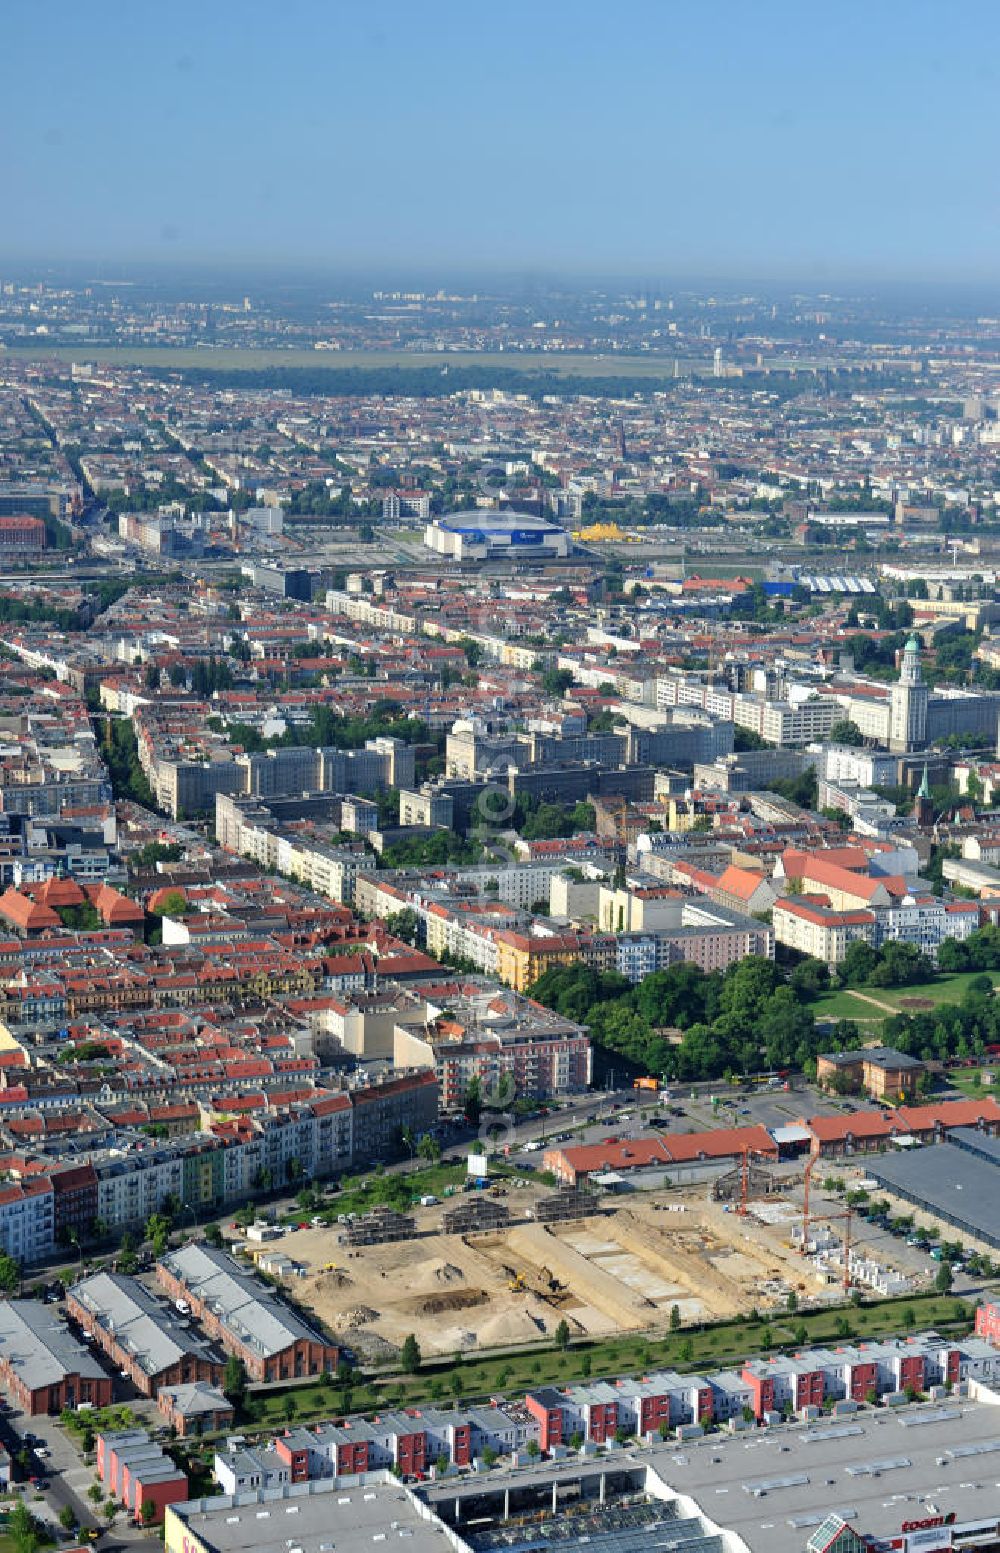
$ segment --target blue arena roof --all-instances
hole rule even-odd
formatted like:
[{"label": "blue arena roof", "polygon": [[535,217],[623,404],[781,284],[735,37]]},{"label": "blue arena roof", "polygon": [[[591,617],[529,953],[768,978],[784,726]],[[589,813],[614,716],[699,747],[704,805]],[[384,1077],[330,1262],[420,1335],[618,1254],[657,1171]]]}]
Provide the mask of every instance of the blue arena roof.
[{"label": "blue arena roof", "polygon": [[434,518],[434,523],[438,527],[457,534],[482,533],[508,533],[512,531],[534,530],[543,533],[562,533],[560,526],[545,518],[523,512],[468,509]]}]

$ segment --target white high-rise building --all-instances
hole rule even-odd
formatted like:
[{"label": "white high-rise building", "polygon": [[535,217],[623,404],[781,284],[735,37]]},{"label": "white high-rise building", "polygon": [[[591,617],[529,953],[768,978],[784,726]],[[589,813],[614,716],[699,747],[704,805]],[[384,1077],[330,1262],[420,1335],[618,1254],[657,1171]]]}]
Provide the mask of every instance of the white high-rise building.
[{"label": "white high-rise building", "polygon": [[928,687],[923,681],[920,660],[920,645],[916,636],[911,636],[905,645],[899,681],[892,687],[890,696],[889,749],[897,753],[905,753],[924,747],[926,740],[928,697]]}]

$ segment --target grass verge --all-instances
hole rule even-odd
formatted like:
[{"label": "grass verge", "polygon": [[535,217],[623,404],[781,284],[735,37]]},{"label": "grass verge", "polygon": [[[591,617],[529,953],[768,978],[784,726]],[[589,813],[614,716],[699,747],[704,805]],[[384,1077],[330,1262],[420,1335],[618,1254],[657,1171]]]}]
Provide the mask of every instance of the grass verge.
[{"label": "grass verge", "polygon": [[774,1351],[887,1336],[932,1328],[958,1335],[971,1329],[972,1309],[954,1296],[929,1294],[818,1311],[776,1313],[768,1317],[679,1330],[664,1337],[625,1336],[575,1344],[564,1351],[554,1347],[508,1354],[459,1356],[426,1362],[415,1376],[352,1375],[347,1385],[341,1378],[252,1395],[249,1423],[304,1422],[345,1412],[463,1400],[470,1402],[500,1394],[515,1396],[540,1385],[561,1385],[668,1369],[694,1374],[743,1364],[744,1360]]}]

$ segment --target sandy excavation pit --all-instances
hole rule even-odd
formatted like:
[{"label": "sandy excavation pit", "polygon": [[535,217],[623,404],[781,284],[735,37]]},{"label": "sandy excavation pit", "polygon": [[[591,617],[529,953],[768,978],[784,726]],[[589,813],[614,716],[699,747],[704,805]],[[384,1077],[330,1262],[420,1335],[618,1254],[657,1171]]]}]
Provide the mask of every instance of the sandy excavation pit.
[{"label": "sandy excavation pit", "polygon": [[[297,1231],[284,1239],[282,1249],[309,1271],[294,1283],[293,1295],[359,1354],[385,1354],[413,1332],[425,1354],[480,1350],[535,1341],[550,1335],[563,1318],[574,1334],[595,1336],[667,1327],[672,1306],[678,1305],[683,1322],[727,1317],[776,1302],[780,1287],[791,1288],[802,1274],[772,1231],[714,1210],[703,1198],[690,1198],[684,1216],[659,1212],[660,1194],[632,1198],[610,1214],[548,1226],[526,1221],[503,1230],[462,1236],[431,1233],[403,1242],[352,1249],[339,1245],[335,1228]],[[765,1284],[775,1297],[761,1296]],[[661,1200],[677,1203],[679,1193]]]}]

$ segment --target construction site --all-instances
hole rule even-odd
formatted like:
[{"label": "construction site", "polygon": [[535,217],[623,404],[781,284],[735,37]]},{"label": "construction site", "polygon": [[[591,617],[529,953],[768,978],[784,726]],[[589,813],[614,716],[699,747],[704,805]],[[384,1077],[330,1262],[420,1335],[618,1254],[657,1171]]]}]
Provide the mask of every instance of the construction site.
[{"label": "construction site", "polygon": [[359,1224],[347,1234],[337,1228],[297,1230],[286,1237],[283,1248],[305,1272],[296,1282],[295,1296],[350,1348],[366,1359],[390,1358],[412,1332],[425,1355],[491,1350],[549,1339],[562,1319],[573,1336],[605,1336],[626,1332],[666,1330],[676,1305],[683,1325],[785,1307],[790,1292],[809,1303],[843,1297],[835,1279],[802,1259],[792,1229],[802,1213],[776,1197],[751,1203],[745,1215],[700,1187],[590,1199],[572,1192],[526,1201],[527,1194],[501,1201],[484,1195],[417,1211],[415,1232],[399,1238],[393,1225],[379,1242],[375,1225]]}]

